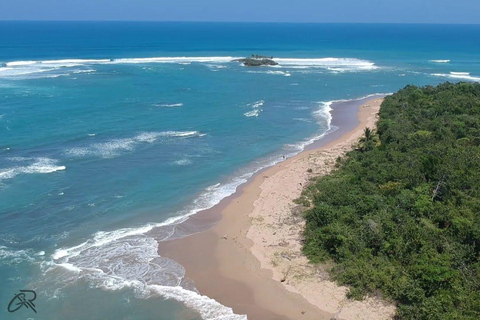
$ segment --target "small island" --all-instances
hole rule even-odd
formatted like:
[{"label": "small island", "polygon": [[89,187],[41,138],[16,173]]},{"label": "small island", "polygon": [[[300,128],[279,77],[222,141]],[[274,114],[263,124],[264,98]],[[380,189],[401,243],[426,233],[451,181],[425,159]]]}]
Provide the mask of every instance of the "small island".
[{"label": "small island", "polygon": [[273,60],[273,57],[264,56],[260,55],[256,55],[252,54],[251,57],[241,58],[243,59],[236,59],[232,61],[237,62],[241,62],[245,66],[253,67],[262,66],[271,66],[278,65],[278,63]]}]

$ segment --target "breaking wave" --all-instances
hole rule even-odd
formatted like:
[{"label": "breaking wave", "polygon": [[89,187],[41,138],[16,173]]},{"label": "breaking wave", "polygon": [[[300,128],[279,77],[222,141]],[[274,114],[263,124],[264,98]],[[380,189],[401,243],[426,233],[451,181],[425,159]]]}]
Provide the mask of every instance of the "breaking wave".
[{"label": "breaking wave", "polygon": [[264,101],[262,100],[260,100],[249,104],[246,106],[252,108],[252,110],[245,113],[244,112],[244,116],[249,117],[258,117],[259,115],[263,110],[261,107],[264,105]]},{"label": "breaking wave", "polygon": [[195,201],[177,216],[169,219],[162,223],[150,224],[135,228],[125,228],[112,231],[101,231],[94,234],[92,238],[78,245],[67,248],[59,248],[50,257],[51,261],[44,265],[44,272],[48,278],[53,277],[56,281],[65,285],[73,284],[82,279],[87,281],[93,286],[106,290],[119,290],[130,287],[138,298],[147,298],[157,296],[174,299],[182,302],[187,306],[199,312],[203,319],[234,320],[245,320],[247,316],[234,314],[231,308],[225,307],[214,300],[198,293],[195,288],[185,286],[185,270],[181,265],[170,259],[162,257],[158,254],[158,243],[180,234],[175,233],[177,225],[199,211],[210,208],[225,197],[235,192],[237,186],[246,181],[251,174],[247,173],[240,177],[234,178],[223,184],[218,183],[207,188],[197,197]]},{"label": "breaking wave", "polygon": [[31,262],[36,261],[34,257],[35,253],[31,249],[21,250],[13,250],[6,247],[0,245],[0,265],[14,265],[19,264],[23,262]]},{"label": "breaking wave", "polygon": [[[66,75],[82,73],[89,73],[97,71],[90,66],[99,65],[140,64],[165,63],[186,65],[194,63],[206,63],[209,68],[217,69],[227,67],[223,64],[232,63],[237,63],[232,61],[239,58],[230,56],[214,57],[162,57],[140,58],[98,59],[67,59],[35,61],[14,61],[3,63],[0,69],[0,78],[22,78],[26,76],[33,77],[57,77],[62,75]],[[365,71],[379,69],[373,62],[354,58],[273,58],[280,64],[271,68],[295,68],[299,69],[316,68],[323,68],[334,72]],[[270,74],[277,74],[286,76],[290,76],[290,73],[281,71],[271,71]],[[60,70],[62,74],[49,74]],[[38,75],[43,73],[47,75]]]},{"label": "breaking wave", "polygon": [[[285,147],[286,150],[291,152],[292,150],[295,154],[302,151],[308,146],[321,139],[328,134],[332,133],[338,129],[338,127],[332,125],[332,117],[331,113],[333,104],[338,103],[352,101],[360,101],[371,98],[376,97],[383,97],[392,93],[374,93],[376,94],[371,94],[355,99],[346,99],[326,101],[319,102],[319,108],[312,113],[313,117],[319,126],[319,127],[323,129],[320,133],[307,138],[295,144],[287,144]],[[297,118],[293,120],[300,121],[306,121],[303,119],[299,119]],[[303,109],[301,106],[297,109]]]},{"label": "breaking wave", "polygon": [[124,152],[133,150],[137,145],[144,143],[152,143],[161,138],[178,138],[201,137],[206,135],[197,131],[167,131],[163,132],[143,132],[131,138],[114,139],[103,142],[96,143],[83,147],[77,147],[71,148],[65,151],[65,154],[76,157],[97,156],[104,158],[111,158],[119,155]]},{"label": "breaking wave", "polygon": [[11,179],[21,174],[39,174],[52,173],[57,171],[61,171],[66,169],[66,167],[57,165],[58,161],[53,159],[40,157],[41,158],[26,158],[19,157],[15,158],[8,158],[12,162],[20,164],[7,168],[0,169],[0,181],[7,179]]},{"label": "breaking wave", "polygon": [[291,76],[291,73],[283,71],[279,71],[275,70],[276,71],[268,70],[266,71],[247,71],[247,73],[265,74],[278,75],[282,75],[287,77]]},{"label": "breaking wave", "polygon": [[429,62],[436,63],[450,63],[450,60],[429,60]]},{"label": "breaking wave", "polygon": [[471,76],[469,72],[450,72],[449,74],[435,73],[431,75],[439,77],[445,77],[455,79],[465,80],[477,82],[480,82],[480,77],[476,76]]},{"label": "breaking wave", "polygon": [[176,103],[172,104],[155,104],[152,106],[159,107],[165,107],[169,108],[178,107],[182,107],[183,105],[183,103]]},{"label": "breaking wave", "polygon": [[260,113],[263,110],[261,109],[254,109],[254,110],[247,112],[244,114],[246,117],[258,117]]},{"label": "breaking wave", "polygon": [[189,165],[193,163],[193,161],[192,160],[187,158],[182,158],[184,159],[177,160],[173,162],[174,165],[183,166]]},{"label": "breaking wave", "polygon": [[288,58],[279,58],[274,60],[278,62],[280,67],[288,67],[300,69],[315,68],[323,68],[332,71],[342,72],[355,71],[365,71],[378,69],[379,67],[372,62],[367,60],[363,60],[354,58],[318,58],[312,59],[304,58],[306,59]]}]

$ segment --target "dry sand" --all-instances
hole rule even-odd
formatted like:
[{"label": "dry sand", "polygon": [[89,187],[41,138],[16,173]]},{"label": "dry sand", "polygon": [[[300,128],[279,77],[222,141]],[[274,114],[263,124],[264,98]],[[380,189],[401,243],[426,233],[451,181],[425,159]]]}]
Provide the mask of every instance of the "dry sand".
[{"label": "dry sand", "polygon": [[365,101],[359,108],[357,125],[325,144],[318,148],[305,151],[257,174],[234,194],[211,209],[200,213],[195,217],[196,223],[203,220],[209,225],[221,214],[221,218],[213,228],[188,237],[161,243],[159,249],[161,255],[176,260],[185,267],[188,278],[193,280],[200,293],[206,295],[231,308],[238,314],[247,314],[249,320],[288,319],[328,320],[332,318],[339,319],[380,320],[393,318],[395,307],[376,298],[369,298],[363,301],[353,301],[346,298],[347,288],[340,286],[329,280],[328,273],[320,266],[313,266],[301,252],[302,232],[304,225],[299,209],[292,201],[300,196],[311,177],[325,175],[333,169],[336,158],[345,154],[358,140],[366,127],[374,128],[382,98]]}]

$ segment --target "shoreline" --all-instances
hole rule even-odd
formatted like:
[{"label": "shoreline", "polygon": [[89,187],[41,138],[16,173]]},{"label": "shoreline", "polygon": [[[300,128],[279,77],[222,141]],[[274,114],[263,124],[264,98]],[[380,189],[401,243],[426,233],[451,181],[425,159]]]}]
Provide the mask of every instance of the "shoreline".
[{"label": "shoreline", "polygon": [[300,153],[273,166],[259,171],[234,193],[212,208],[198,213],[178,228],[198,232],[187,237],[159,243],[159,253],[180,263],[186,270],[186,278],[193,280],[199,292],[232,309],[237,314],[247,314],[249,319],[376,319],[389,319],[394,312],[394,307],[372,298],[361,301],[350,301],[345,298],[347,288],[339,286],[329,280],[327,272],[308,263],[308,259],[301,254],[301,233],[304,223],[296,205],[292,201],[299,196],[310,178],[327,174],[333,167],[336,158],[347,152],[362,135],[365,127],[375,127],[377,114],[383,97],[335,102],[332,111],[332,125],[339,128],[317,141]]}]

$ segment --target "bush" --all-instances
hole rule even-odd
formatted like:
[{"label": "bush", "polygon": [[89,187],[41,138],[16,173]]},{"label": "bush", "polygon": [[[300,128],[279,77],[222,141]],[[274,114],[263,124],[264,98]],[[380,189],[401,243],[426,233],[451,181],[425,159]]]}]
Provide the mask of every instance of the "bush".
[{"label": "bush", "polygon": [[312,262],[333,261],[332,276],[340,283],[350,286],[350,297],[359,299],[366,295],[379,293],[397,303],[397,317],[401,319],[480,319],[480,96],[480,85],[468,83],[447,83],[434,87],[422,87],[408,86],[383,101],[377,131],[367,131],[357,150],[350,151],[345,158],[336,160],[338,169],[330,175],[317,179],[306,192],[309,199],[313,199],[313,207],[305,212],[306,222],[304,252]]}]

